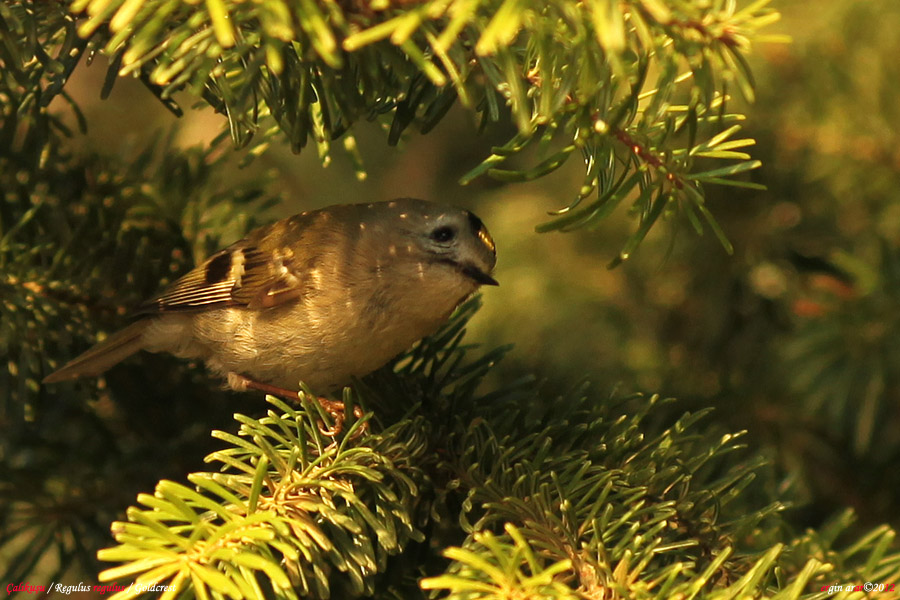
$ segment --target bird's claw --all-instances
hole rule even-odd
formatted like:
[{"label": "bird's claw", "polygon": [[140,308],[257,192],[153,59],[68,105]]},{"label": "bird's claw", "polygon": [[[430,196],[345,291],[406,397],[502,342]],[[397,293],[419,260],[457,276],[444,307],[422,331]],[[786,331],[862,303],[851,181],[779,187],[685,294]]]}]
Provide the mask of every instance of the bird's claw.
[{"label": "bird's claw", "polygon": [[[346,408],[343,402],[331,400],[323,397],[318,397],[318,401],[323,407],[334,419],[334,423],[332,427],[326,428],[321,420],[319,422],[319,431],[324,435],[331,437],[335,437],[341,433],[346,416]],[[357,431],[352,435],[353,439],[365,433],[368,427],[368,423],[363,423]],[[353,406],[353,413],[356,420],[358,420],[364,415],[360,406]]]},{"label": "bird's claw", "polygon": [[[255,381],[247,377],[234,373],[228,373],[228,383],[231,388],[237,391],[245,391],[249,389],[255,389],[265,393],[295,400],[299,400],[300,396],[298,392]],[[319,420],[318,425],[319,430],[323,435],[334,438],[342,432],[346,414],[346,408],[343,402],[329,399],[318,395],[317,401],[334,420],[334,424],[329,428],[324,425],[323,421]],[[369,424],[364,422],[354,434],[354,438],[365,433]],[[353,413],[357,420],[363,416],[363,412],[360,406],[354,406]]]}]

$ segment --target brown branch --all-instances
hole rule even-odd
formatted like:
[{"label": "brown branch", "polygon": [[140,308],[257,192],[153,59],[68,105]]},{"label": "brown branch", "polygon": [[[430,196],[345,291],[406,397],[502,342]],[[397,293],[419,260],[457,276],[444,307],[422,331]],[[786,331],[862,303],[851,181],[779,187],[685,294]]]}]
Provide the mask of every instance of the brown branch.
[{"label": "brown branch", "polygon": [[[732,26],[721,21],[716,21],[708,23],[695,19],[680,19],[673,16],[665,21],[658,20],[644,7],[640,5],[636,7],[644,19],[656,23],[665,30],[666,34],[671,38],[677,37],[686,37],[682,34],[677,35],[685,30],[692,30],[698,33],[705,42],[718,42],[732,48],[737,48],[741,45]],[[721,33],[713,32],[717,25],[721,27]]]},{"label": "brown branch", "polygon": [[677,189],[682,189],[686,184],[682,177],[672,172],[667,166],[664,160],[657,154],[633,138],[627,131],[620,129],[611,129],[610,132],[613,137],[626,146],[637,156],[643,161],[658,171]]}]

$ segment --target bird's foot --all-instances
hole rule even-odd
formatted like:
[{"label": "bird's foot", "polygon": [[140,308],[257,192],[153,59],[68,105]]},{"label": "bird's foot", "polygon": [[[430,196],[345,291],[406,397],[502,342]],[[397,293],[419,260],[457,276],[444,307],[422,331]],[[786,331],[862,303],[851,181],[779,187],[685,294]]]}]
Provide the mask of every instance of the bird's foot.
[{"label": "bird's foot", "polygon": [[[228,385],[236,391],[246,391],[251,389],[287,399],[299,401],[300,397],[299,392],[256,381],[245,376],[230,372],[227,376]],[[323,423],[319,420],[319,429],[322,434],[331,437],[335,437],[341,433],[346,416],[346,408],[343,402],[329,399],[321,396],[315,397],[319,403],[334,419],[334,425],[330,428],[325,428]],[[352,411],[357,420],[363,416],[362,408],[357,405]],[[363,423],[356,435],[360,435],[366,431],[368,423]]]}]

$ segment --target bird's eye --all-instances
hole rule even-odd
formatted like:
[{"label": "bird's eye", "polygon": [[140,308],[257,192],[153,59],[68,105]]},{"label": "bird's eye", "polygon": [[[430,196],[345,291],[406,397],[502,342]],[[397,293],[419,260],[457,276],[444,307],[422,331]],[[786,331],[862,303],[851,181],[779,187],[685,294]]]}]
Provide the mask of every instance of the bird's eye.
[{"label": "bird's eye", "polygon": [[452,227],[446,226],[442,226],[433,230],[430,235],[431,239],[440,243],[450,242],[456,235],[456,231]]}]

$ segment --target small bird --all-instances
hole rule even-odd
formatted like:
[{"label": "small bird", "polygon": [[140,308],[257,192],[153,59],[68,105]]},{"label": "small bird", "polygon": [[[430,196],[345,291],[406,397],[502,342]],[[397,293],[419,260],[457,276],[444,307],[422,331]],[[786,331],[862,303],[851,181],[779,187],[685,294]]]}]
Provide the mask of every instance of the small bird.
[{"label": "small bird", "polygon": [[136,310],[140,318],[44,378],[44,384],[100,374],[137,351],[168,352],[180,357],[203,360],[210,370],[224,377],[229,387],[239,392],[251,388],[279,395],[296,395],[300,380],[318,392],[327,392],[377,369],[422,338],[435,332],[461,302],[482,285],[499,285],[491,275],[496,261],[495,244],[480,218],[467,210],[405,197],[388,202],[337,205],[299,214],[256,229],[239,241],[213,255]]}]

